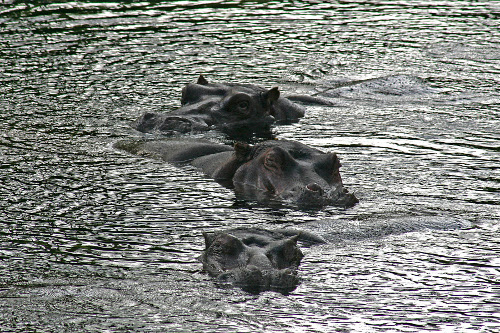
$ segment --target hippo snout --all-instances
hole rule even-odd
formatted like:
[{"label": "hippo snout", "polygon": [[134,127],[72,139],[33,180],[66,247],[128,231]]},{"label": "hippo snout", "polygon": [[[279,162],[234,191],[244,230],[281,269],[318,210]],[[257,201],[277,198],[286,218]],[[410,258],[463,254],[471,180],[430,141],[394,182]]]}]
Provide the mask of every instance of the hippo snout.
[{"label": "hippo snout", "polygon": [[331,205],[345,207],[351,207],[360,201],[351,193],[350,193],[342,186],[336,187],[329,189],[325,189],[316,183],[311,183],[302,188],[296,188],[290,192],[289,196],[285,199],[297,202],[298,206],[303,207],[321,207]]},{"label": "hippo snout", "polygon": [[287,268],[285,269],[271,269],[263,270],[253,265],[248,265],[248,266],[231,270],[223,273],[218,276],[218,280],[229,282],[239,287],[246,292],[257,294],[266,290],[271,290],[287,294],[296,288],[300,281],[295,270]]},{"label": "hippo snout", "polygon": [[358,203],[359,201],[355,195],[349,192],[346,188],[342,187],[339,188],[331,191],[328,195],[328,196],[333,204],[337,206],[347,207],[351,207]]},{"label": "hippo snout", "polygon": [[359,201],[355,195],[351,193],[347,192],[347,190],[345,190],[345,191],[337,200],[339,206],[350,207],[351,207],[358,203]]}]

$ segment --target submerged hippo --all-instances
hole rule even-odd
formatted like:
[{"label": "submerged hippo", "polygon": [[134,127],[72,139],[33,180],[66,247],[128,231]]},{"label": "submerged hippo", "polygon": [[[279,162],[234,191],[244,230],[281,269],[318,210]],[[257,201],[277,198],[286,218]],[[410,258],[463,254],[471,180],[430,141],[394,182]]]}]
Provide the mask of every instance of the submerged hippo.
[{"label": "submerged hippo", "polygon": [[247,200],[256,201],[267,205],[285,202],[303,208],[319,207],[330,205],[349,207],[357,203],[357,198],[346,190],[343,185],[339,170],[341,166],[339,159],[335,153],[326,153],[295,141],[275,140],[264,141],[253,146],[242,143],[236,143],[234,147],[198,140],[159,140],[155,141],[138,141],[118,142],[114,147],[136,154],[161,159],[170,162],[189,163],[201,169],[209,176],[224,186],[234,189],[237,196]]},{"label": "submerged hippo", "polygon": [[158,113],[146,112],[133,122],[132,127],[141,132],[185,133],[190,132],[200,132],[216,128],[230,135],[240,136],[247,133],[267,133],[270,129],[270,125],[276,121],[286,123],[298,121],[299,118],[304,116],[304,108],[280,96],[280,92],[276,87],[268,90],[258,86],[247,84],[223,84],[209,83],[201,74],[197,82],[189,84],[182,89],[181,108],[167,113]]},{"label": "submerged hippo", "polygon": [[297,240],[303,240],[307,242],[322,243],[322,239],[308,233],[298,232],[291,232],[296,234],[290,237],[286,236],[287,232],[273,231],[255,228],[247,229],[241,228],[217,232],[203,233],[205,240],[205,249],[199,259],[202,263],[205,271],[222,282],[228,282],[239,287],[248,292],[256,294],[268,290],[280,292],[286,294],[294,290],[300,282],[297,276],[297,269],[303,257],[301,250],[297,246]]}]

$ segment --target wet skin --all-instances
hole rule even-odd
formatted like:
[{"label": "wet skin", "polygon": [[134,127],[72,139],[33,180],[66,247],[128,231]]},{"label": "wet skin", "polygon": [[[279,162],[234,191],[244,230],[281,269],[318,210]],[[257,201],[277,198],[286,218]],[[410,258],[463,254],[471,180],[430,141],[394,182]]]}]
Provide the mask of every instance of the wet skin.
[{"label": "wet skin", "polygon": [[199,168],[223,186],[234,189],[237,196],[245,200],[256,201],[265,205],[275,205],[281,203],[289,204],[303,208],[319,208],[329,205],[351,207],[357,203],[358,199],[344,188],[339,170],[341,166],[339,159],[335,153],[326,153],[295,141],[275,140],[265,141],[252,146],[244,143],[236,143],[234,147],[198,140],[159,140],[155,141],[140,141],[118,142],[115,147],[135,154],[164,160],[170,162],[189,163]]},{"label": "wet skin", "polygon": [[286,123],[295,122],[304,115],[304,108],[282,97],[277,87],[268,90],[255,85],[245,84],[232,84],[210,83],[201,75],[197,82],[189,84],[182,89],[181,108],[167,113],[160,113],[146,112],[132,123],[132,127],[141,132],[182,133],[202,132],[215,128],[232,136],[241,136],[242,131],[248,135],[255,134],[269,135],[271,125],[275,122]]}]

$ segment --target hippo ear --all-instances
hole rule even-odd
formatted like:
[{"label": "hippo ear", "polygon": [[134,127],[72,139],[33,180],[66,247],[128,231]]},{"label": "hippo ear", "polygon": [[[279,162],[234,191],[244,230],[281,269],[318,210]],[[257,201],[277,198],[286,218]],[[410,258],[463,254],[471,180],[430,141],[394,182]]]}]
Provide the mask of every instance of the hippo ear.
[{"label": "hippo ear", "polygon": [[235,154],[236,157],[238,161],[247,161],[249,158],[251,152],[252,146],[248,144],[240,142],[236,142],[234,146]]},{"label": "hippo ear", "polygon": [[210,245],[210,251],[214,253],[223,254],[231,256],[236,256],[243,251],[244,251],[245,247],[244,243],[237,237],[228,233],[224,232],[218,232],[215,236],[212,243]]},{"label": "hippo ear", "polygon": [[328,173],[336,172],[341,166],[340,161],[336,154],[331,152],[330,152],[321,156],[316,164],[317,171],[318,170],[323,170]]},{"label": "hippo ear", "polygon": [[301,250],[297,246],[297,241],[300,235],[296,235],[286,239],[274,242],[270,246],[267,251],[266,254],[277,266],[280,269],[292,266],[298,266],[300,262],[303,257]]},{"label": "hippo ear", "polygon": [[270,103],[275,101],[279,99],[280,93],[278,89],[278,87],[274,87],[264,93],[263,94],[263,98],[266,103]]},{"label": "hippo ear", "polygon": [[212,232],[203,232],[203,237],[204,235],[206,249],[208,249],[215,239],[216,238],[216,234]]},{"label": "hippo ear", "polygon": [[205,241],[206,251],[214,245],[217,249],[216,251],[223,251],[229,253],[239,253],[244,247],[244,243],[239,239],[237,237],[225,232],[203,232],[203,237],[204,235]]},{"label": "hippo ear", "polygon": [[300,232],[299,234],[292,236],[284,240],[284,244],[293,245],[291,246],[296,246],[297,244],[297,242],[300,236]]},{"label": "hippo ear", "polygon": [[342,166],[338,157],[335,153],[328,153],[327,155],[329,159],[328,165],[329,167],[328,171],[330,175],[332,181],[336,183],[342,183],[342,179],[340,174],[339,169]]},{"label": "hippo ear", "polygon": [[283,257],[288,261],[294,264],[299,265],[302,258],[303,258],[303,254],[299,248],[297,246],[297,242],[299,238],[300,235],[296,235],[284,240],[283,247]]},{"label": "hippo ear", "polygon": [[203,85],[207,85],[209,84],[207,80],[202,76],[204,75],[201,75],[198,77],[197,84]]},{"label": "hippo ear", "polygon": [[331,158],[333,162],[333,168],[336,169],[340,168],[342,166],[340,162],[340,160],[336,154],[334,153],[329,153],[330,156],[331,154]]}]

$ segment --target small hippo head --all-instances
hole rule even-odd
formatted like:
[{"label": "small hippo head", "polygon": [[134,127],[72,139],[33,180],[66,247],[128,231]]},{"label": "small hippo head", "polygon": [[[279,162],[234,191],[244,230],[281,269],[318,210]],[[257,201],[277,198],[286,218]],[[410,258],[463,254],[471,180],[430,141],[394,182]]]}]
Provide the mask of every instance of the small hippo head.
[{"label": "small hippo head", "polygon": [[272,140],[263,142],[252,147],[245,144],[235,144],[235,154],[242,162],[233,177],[233,184],[236,193],[243,197],[266,203],[274,201],[280,202],[284,201],[298,206],[302,208],[314,208],[329,205],[348,207],[355,205],[359,200],[344,188],[339,171],[341,165],[339,159],[335,153],[325,153],[297,142],[291,141]]},{"label": "small hippo head", "polygon": [[165,113],[146,112],[130,125],[140,132],[182,133],[207,131],[215,128],[236,139],[250,137],[254,135],[262,137],[271,137],[271,125],[276,121],[283,123],[293,122],[304,116],[304,108],[282,97],[277,87],[272,88],[268,90],[258,86],[249,84],[235,84],[209,83],[201,74],[196,83],[191,83],[182,88],[181,107],[173,111]]},{"label": "small hippo head", "polygon": [[230,230],[226,232],[204,233],[206,247],[199,259],[203,264],[204,270],[222,282],[229,282],[248,292],[256,294],[263,291],[271,290],[285,294],[294,290],[299,282],[296,272],[303,255],[297,245],[298,234],[289,238],[271,239],[257,235],[255,238],[251,233],[243,237],[237,234],[233,235]]}]

